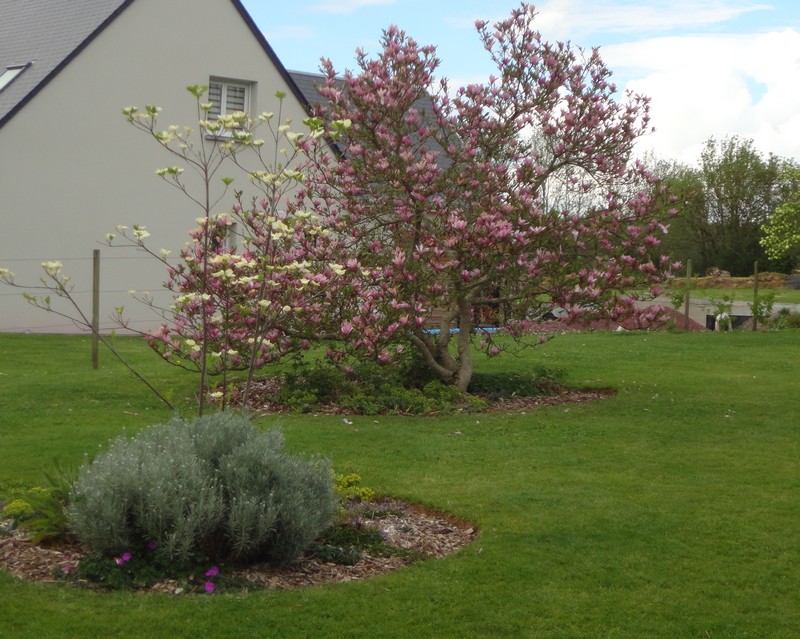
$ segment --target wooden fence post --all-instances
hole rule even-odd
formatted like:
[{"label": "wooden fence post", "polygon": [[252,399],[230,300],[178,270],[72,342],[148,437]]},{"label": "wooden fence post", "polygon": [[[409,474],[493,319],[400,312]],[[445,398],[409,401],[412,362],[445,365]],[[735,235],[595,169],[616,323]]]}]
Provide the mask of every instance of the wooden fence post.
[{"label": "wooden fence post", "polygon": [[759,282],[759,278],[758,261],[754,261],[754,288],[753,311],[753,319],[752,330],[755,331],[757,330],[758,318],[758,300]]},{"label": "wooden fence post", "polygon": [[100,277],[100,249],[93,249],[93,273],[92,296],[92,363],[93,369],[99,368],[99,297],[100,285],[99,281]]}]

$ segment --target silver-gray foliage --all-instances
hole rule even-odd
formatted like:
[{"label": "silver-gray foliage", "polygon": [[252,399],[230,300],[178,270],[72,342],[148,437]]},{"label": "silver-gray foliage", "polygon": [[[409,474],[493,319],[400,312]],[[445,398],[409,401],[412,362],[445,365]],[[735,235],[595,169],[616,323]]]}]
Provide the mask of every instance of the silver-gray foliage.
[{"label": "silver-gray foliage", "polygon": [[240,562],[264,560],[280,566],[292,560],[331,523],[337,509],[329,461],[321,458],[305,459],[285,453],[281,430],[258,431],[246,417],[230,413],[217,413],[186,421],[175,419],[168,424],[150,427],[132,439],[118,438],[92,462],[84,464],[69,498],[68,524],[79,540],[93,551],[112,556],[153,541],[161,553],[174,560],[188,560],[196,552],[213,559]]}]

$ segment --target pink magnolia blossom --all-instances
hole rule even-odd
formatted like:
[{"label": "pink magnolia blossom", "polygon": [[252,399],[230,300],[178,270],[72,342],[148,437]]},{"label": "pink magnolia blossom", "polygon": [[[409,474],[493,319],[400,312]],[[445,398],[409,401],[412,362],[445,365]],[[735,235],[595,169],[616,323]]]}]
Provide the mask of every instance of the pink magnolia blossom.
[{"label": "pink magnolia blossom", "polygon": [[[486,85],[472,84],[454,92],[434,78],[439,64],[433,48],[421,46],[395,26],[384,31],[381,51],[372,59],[359,50],[356,70],[338,74],[328,60],[322,63],[328,80],[320,92],[331,101],[318,111],[325,122],[351,120],[354,126],[339,140],[342,156],[332,164],[320,144],[306,146],[309,159],[302,200],[336,236],[327,246],[347,268],[347,283],[331,301],[340,313],[339,333],[346,338],[357,325],[360,337],[347,345],[383,363],[397,351],[389,345],[410,344],[419,349],[440,377],[466,388],[472,365],[469,352],[470,329],[491,311],[490,299],[505,300],[520,315],[506,320],[523,320],[541,293],[585,316],[584,304],[592,302],[591,315],[621,316],[635,311],[632,304],[620,303],[635,288],[647,289],[669,277],[675,266],[666,261],[653,264],[649,256],[666,229],[653,196],[654,181],[642,164],[630,158],[635,140],[650,129],[648,98],[628,93],[622,102],[597,51],[582,52],[567,44],[545,42],[532,26],[536,11],[526,3],[495,25],[477,22],[479,36],[499,70]],[[595,204],[581,210],[557,209],[543,199],[546,186],[552,181],[582,202],[590,194]],[[526,131],[540,131],[542,144],[534,145]],[[458,341],[458,357],[448,356],[450,341]],[[489,344],[486,353],[498,354]]]}]

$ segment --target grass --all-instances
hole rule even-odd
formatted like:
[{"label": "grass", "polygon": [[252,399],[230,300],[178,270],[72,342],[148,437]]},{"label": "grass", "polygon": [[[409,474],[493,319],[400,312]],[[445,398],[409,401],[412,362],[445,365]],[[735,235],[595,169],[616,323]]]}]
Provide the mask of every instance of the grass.
[{"label": "grass", "polygon": [[[710,288],[704,289],[698,288],[691,291],[691,295],[692,299],[722,300],[725,296],[729,297],[735,301],[740,301],[753,303],[753,289],[734,289]],[[774,294],[774,300],[777,303],[788,304],[800,304],[800,289],[790,289],[786,288],[774,289],[761,288],[759,291],[760,296]]]},{"label": "grass", "polygon": [[[426,418],[354,417],[349,425],[337,416],[294,415],[263,419],[264,426],[281,421],[290,449],[328,454],[338,468],[353,466],[370,486],[395,496],[437,506],[475,522],[482,530],[475,544],[449,559],[424,562],[371,581],[281,592],[260,592],[187,597],[122,593],[105,594],[24,582],[0,572],[0,637],[257,637],[795,637],[800,623],[796,592],[800,591],[800,425],[797,418],[798,331],[723,334],[597,333],[563,335],[523,355],[483,361],[482,372],[524,370],[536,364],[565,369],[573,386],[615,387],[617,396],[595,402],[520,412]],[[0,335],[0,406],[0,485],[41,482],[41,472],[56,455],[68,466],[126,428],[130,433],[169,414],[117,366],[107,361],[98,372],[89,367],[88,341],[82,338]],[[125,346],[145,371],[176,388],[178,399],[191,396],[192,379],[157,362],[133,341]]]},{"label": "grass", "polygon": [[[754,283],[752,277],[696,277],[692,279],[691,297],[695,299],[720,300],[724,297],[729,297],[735,301],[752,302],[754,294]],[[785,276],[778,273],[762,273],[759,291],[759,295],[773,295],[775,303],[790,304],[800,304],[800,289],[783,286]],[[685,278],[678,277],[671,282],[671,290],[683,289],[685,285]]]}]

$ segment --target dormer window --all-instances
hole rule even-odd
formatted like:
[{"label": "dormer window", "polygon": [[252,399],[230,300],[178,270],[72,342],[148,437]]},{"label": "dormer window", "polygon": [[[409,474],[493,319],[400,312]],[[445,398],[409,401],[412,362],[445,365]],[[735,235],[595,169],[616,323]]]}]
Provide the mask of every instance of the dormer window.
[{"label": "dormer window", "polygon": [[0,71],[0,92],[7,86],[28,67],[30,63],[19,65],[12,65],[5,68],[4,70]]}]

